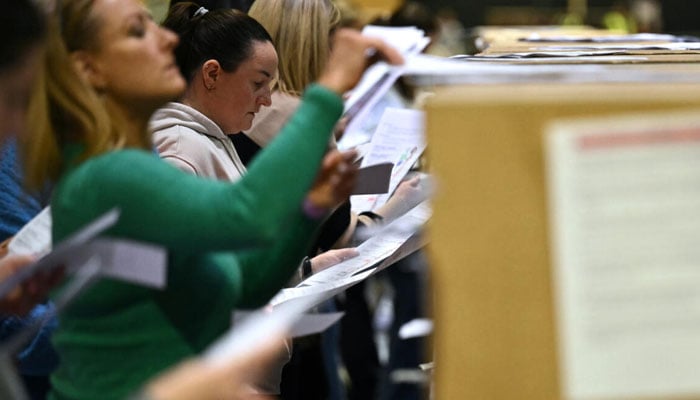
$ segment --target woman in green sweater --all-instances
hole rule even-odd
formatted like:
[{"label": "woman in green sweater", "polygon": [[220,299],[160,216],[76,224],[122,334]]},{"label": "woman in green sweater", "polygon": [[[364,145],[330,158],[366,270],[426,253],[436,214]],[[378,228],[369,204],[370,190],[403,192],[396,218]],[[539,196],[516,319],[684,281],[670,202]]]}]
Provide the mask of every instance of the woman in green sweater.
[{"label": "woman in green sweater", "polygon": [[245,178],[235,184],[198,179],[174,169],[152,153],[146,127],[152,111],[180,95],[185,85],[172,58],[177,36],[157,26],[137,0],[63,0],[60,11],[62,34],[69,55],[57,46],[51,46],[42,83],[31,103],[33,132],[26,158],[29,167],[27,177],[35,183],[56,180],[52,204],[54,242],[58,242],[105,211],[118,206],[122,213],[119,222],[107,234],[162,245],[169,251],[167,290],[157,291],[105,279],[86,292],[61,318],[53,340],[62,362],[52,377],[53,399],[121,399],[167,366],[199,352],[229,327],[232,308],[261,306],[283,285],[297,265],[275,262],[290,259],[290,255],[268,247],[262,263],[260,248],[276,242],[281,234],[298,242],[298,255],[305,253],[308,239],[326,212],[348,191],[341,179],[344,159],[325,160],[320,176],[316,176],[331,131],[342,111],[341,94],[353,87],[368,64],[367,56],[371,49],[397,63],[401,57],[381,42],[346,30],[337,33],[333,58],[323,76],[306,92],[303,104],[278,139],[251,165]]}]

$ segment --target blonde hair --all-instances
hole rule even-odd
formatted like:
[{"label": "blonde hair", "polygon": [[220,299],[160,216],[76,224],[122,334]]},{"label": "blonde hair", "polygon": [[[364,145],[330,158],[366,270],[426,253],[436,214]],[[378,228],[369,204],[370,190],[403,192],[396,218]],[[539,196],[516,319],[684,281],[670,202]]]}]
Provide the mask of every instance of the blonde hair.
[{"label": "blonde hair", "polygon": [[305,88],[319,77],[329,57],[331,32],[339,21],[339,14],[337,8],[328,0],[255,0],[249,11],[249,15],[262,24],[271,36],[279,57],[279,79],[274,88],[286,94],[300,96]]},{"label": "blonde hair", "polygon": [[[60,150],[66,143],[79,143],[83,146],[81,154],[73,162],[81,162],[90,157],[123,147],[133,138],[119,114],[110,112],[106,103],[93,88],[79,77],[70,55],[71,50],[95,50],[99,44],[99,21],[91,13],[94,0],[63,0],[59,20],[50,21],[50,31],[42,69],[36,83],[28,109],[27,135],[22,140],[22,155],[26,185],[32,189],[42,188],[47,182],[55,182],[66,166]],[[142,147],[149,147],[145,138]]]}]

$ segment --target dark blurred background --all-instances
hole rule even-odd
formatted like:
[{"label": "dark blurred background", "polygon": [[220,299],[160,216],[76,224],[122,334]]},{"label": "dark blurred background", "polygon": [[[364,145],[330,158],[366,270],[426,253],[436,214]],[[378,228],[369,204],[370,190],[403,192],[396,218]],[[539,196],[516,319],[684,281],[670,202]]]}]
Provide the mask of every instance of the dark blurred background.
[{"label": "dark blurred background", "polygon": [[[480,25],[543,25],[558,24],[567,12],[569,2],[562,0],[522,0],[518,1],[496,0],[420,0],[426,5],[437,10],[442,9],[452,9],[464,26],[469,27]],[[694,34],[700,32],[700,2],[689,0],[661,0],[652,2],[660,8],[663,31],[671,33]],[[641,3],[647,2],[609,0],[589,0],[587,12],[583,22],[591,26],[604,27],[603,17],[612,10],[618,10],[622,12],[630,12]]]}]

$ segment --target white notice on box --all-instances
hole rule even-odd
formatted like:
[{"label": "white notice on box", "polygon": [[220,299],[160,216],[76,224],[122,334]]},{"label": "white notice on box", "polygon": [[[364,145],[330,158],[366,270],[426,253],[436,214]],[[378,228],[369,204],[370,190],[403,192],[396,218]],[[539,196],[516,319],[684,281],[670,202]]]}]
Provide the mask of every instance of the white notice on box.
[{"label": "white notice on box", "polygon": [[563,121],[550,126],[546,138],[548,162],[552,249],[563,397],[569,399],[587,399],[645,397],[665,398],[700,393],[700,220],[700,111],[684,113],[650,114],[591,120]]}]

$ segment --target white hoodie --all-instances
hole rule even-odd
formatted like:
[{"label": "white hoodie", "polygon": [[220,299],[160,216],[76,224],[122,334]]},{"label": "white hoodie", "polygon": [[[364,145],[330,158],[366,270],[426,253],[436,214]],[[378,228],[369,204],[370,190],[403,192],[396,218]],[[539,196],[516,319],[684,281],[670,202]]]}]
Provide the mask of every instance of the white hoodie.
[{"label": "white hoodie", "polygon": [[161,157],[183,171],[202,177],[206,177],[229,181],[235,181],[245,174],[246,170],[231,141],[215,123],[203,114],[193,108],[183,104],[171,102],[155,112],[150,122],[150,128],[153,133],[153,141]]}]

